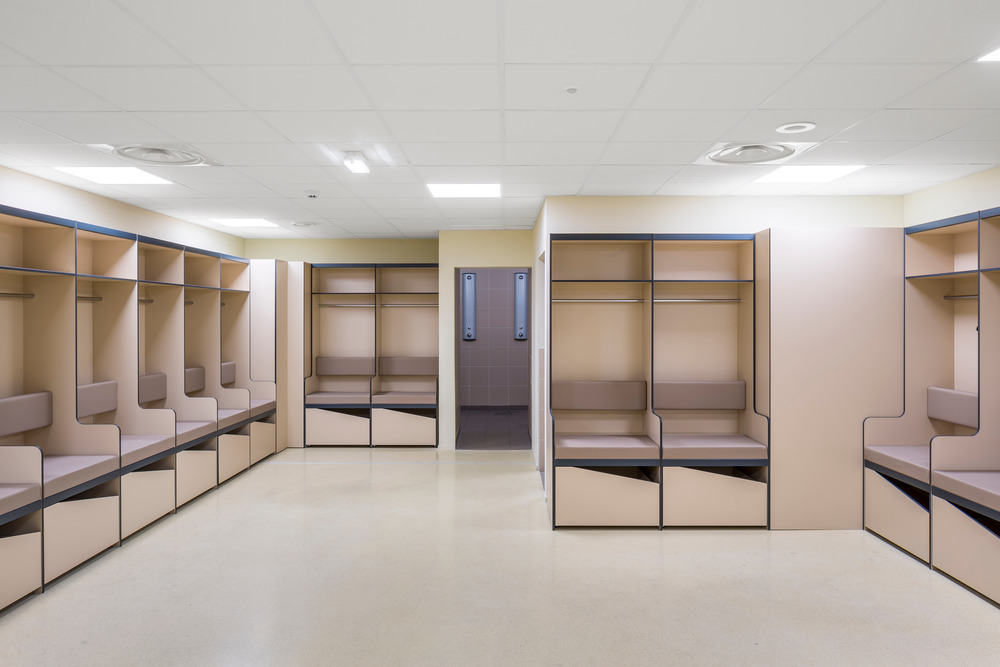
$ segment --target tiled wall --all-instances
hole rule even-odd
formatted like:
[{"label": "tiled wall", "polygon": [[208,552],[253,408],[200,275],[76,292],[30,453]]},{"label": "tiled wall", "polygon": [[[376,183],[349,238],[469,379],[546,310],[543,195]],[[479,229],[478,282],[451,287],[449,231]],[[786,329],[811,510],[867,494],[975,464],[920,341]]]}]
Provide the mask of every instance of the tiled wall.
[{"label": "tiled wall", "polygon": [[[514,274],[528,269],[463,269],[459,273],[474,272],[477,276],[477,339],[473,341],[459,339],[456,343],[458,347],[459,401],[461,406],[526,406],[530,403],[529,358],[530,340],[514,340],[513,320],[514,290]],[[458,321],[462,322],[461,304]]]}]

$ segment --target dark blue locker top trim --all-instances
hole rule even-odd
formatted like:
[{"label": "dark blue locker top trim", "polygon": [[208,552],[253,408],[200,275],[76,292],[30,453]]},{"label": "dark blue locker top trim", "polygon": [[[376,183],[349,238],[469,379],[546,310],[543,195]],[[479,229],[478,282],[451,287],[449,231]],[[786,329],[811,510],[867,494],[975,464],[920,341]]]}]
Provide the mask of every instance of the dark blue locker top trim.
[{"label": "dark blue locker top trim", "polygon": [[350,263],[315,263],[310,265],[313,268],[375,268],[377,264],[369,263],[362,263],[358,264]]},{"label": "dark blue locker top trim", "polygon": [[752,241],[756,238],[754,234],[726,234],[722,233],[716,234],[709,233],[699,234],[686,234],[679,233],[675,234],[657,234],[653,236],[653,241],[662,240],[693,240],[716,241]]},{"label": "dark blue locker top trim", "polygon": [[864,466],[884,476],[892,478],[924,491],[931,492],[931,486],[927,483],[898,472],[873,462],[866,460]]},{"label": "dark blue locker top trim", "polygon": [[371,409],[372,405],[370,404],[310,404],[305,404],[305,409],[337,410],[350,410]]},{"label": "dark blue locker top trim", "polygon": [[147,236],[139,235],[137,240],[141,243],[182,251],[184,250],[184,246],[179,244]]},{"label": "dark blue locker top trim", "polygon": [[245,258],[224,254],[220,254],[219,257],[225,260],[233,261],[249,265],[251,260]]},{"label": "dark blue locker top trim", "polygon": [[65,227],[73,228],[76,227],[76,222],[71,220],[39,213],[4,205],[0,205],[0,214],[4,214],[36,221],[49,223]]},{"label": "dark blue locker top trim", "polygon": [[969,500],[963,497],[948,491],[935,487],[932,490],[932,494],[957,506],[985,516],[996,521],[1000,521],[1000,512],[994,509]]},{"label": "dark blue locker top trim", "polygon": [[0,271],[9,271],[21,273],[26,273],[42,275],[74,276],[77,275],[73,272],[58,271],[42,269],[36,269],[23,267],[7,266],[0,266]]},{"label": "dark blue locker top trim", "polygon": [[80,230],[92,232],[114,237],[136,241],[139,236],[136,234],[82,222],[78,222],[76,226]]},{"label": "dark blue locker top trim", "polygon": [[38,500],[29,504],[11,511],[4,514],[0,515],[0,525],[2,525],[23,517],[40,510],[43,508],[43,501]]},{"label": "dark blue locker top trim", "polygon": [[591,279],[553,279],[551,283],[622,283],[645,284],[652,282],[650,279],[630,280],[613,280]]},{"label": "dark blue locker top trim", "polygon": [[183,287],[184,285],[179,283],[165,282],[161,281],[143,280],[136,281],[141,284],[148,285],[152,285],[174,287]]},{"label": "dark blue locker top trim", "polygon": [[665,459],[661,462],[663,467],[762,467],[768,465],[768,459]]},{"label": "dark blue locker top trim", "polygon": [[981,211],[979,214],[980,219],[990,218],[1000,216],[1000,207],[995,207],[997,208],[993,208]]},{"label": "dark blue locker top trim", "polygon": [[660,463],[659,459],[554,459],[554,467],[659,467]]},{"label": "dark blue locker top trim", "polygon": [[912,234],[946,227],[979,220],[981,214],[976,212],[930,222],[907,227],[904,230],[906,234]]},{"label": "dark blue locker top trim", "polygon": [[185,252],[189,252],[210,257],[217,258],[221,258],[221,253],[216,252],[187,246],[184,247]]},{"label": "dark blue locker top trim", "polygon": [[374,265],[378,268],[438,268],[438,263],[390,263],[380,264],[382,263]]},{"label": "dark blue locker top trim", "polygon": [[653,234],[568,234],[551,234],[549,238],[553,241],[587,241],[591,240],[596,241],[619,240],[652,240]]}]

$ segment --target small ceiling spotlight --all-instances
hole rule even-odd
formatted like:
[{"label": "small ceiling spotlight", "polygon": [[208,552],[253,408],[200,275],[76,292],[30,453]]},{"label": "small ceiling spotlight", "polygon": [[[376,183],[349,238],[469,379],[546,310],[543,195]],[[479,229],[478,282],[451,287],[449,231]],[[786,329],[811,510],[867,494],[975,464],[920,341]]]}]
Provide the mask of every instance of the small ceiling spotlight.
[{"label": "small ceiling spotlight", "polygon": [[358,152],[348,152],[344,154],[343,163],[352,173],[359,174],[366,174],[370,172],[370,169],[362,153]]},{"label": "small ceiling spotlight", "polygon": [[776,128],[777,132],[785,134],[796,134],[811,131],[817,127],[817,123],[806,121],[800,121],[785,124]]},{"label": "small ceiling spotlight", "polygon": [[571,86],[566,88],[565,87],[565,92],[569,94],[574,94],[578,92],[578,88],[576,87]]}]

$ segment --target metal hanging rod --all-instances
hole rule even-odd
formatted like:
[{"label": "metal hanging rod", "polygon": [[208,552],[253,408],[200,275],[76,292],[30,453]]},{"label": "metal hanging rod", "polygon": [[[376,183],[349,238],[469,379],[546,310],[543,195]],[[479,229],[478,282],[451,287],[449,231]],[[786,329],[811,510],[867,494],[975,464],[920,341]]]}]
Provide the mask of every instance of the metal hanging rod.
[{"label": "metal hanging rod", "polygon": [[642,299],[553,299],[552,303],[643,303],[646,301]]},{"label": "metal hanging rod", "polygon": [[944,299],[948,300],[971,299],[978,299],[978,294],[963,294],[961,295],[945,295]]},{"label": "metal hanging rod", "polygon": [[738,303],[742,302],[742,299],[726,299],[720,298],[718,299],[655,299],[653,303]]},{"label": "metal hanging rod", "polygon": [[317,304],[318,307],[323,308],[336,308],[340,307],[347,308],[375,308],[375,304]]},{"label": "metal hanging rod", "polygon": [[431,303],[427,304],[380,304],[381,307],[387,307],[391,308],[398,307],[438,307],[438,303]]},{"label": "metal hanging rod", "polygon": [[0,298],[9,298],[32,299],[36,296],[32,293],[10,293],[0,292]]},{"label": "metal hanging rod", "polygon": [[103,301],[103,297],[91,296],[79,295],[75,298],[79,301],[98,302]]},{"label": "metal hanging rod", "polygon": [[139,300],[138,298],[138,303],[143,304],[150,304],[155,303],[153,299],[144,298],[140,298]]},{"label": "metal hanging rod", "polygon": [[185,306],[189,306],[194,305],[195,302],[194,301],[186,300],[184,303]]}]

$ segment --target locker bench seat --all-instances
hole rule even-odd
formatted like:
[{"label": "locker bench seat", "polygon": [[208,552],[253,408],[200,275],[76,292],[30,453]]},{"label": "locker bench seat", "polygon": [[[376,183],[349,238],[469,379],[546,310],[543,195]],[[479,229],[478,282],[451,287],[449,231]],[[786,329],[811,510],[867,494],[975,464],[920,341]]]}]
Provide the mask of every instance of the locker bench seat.
[{"label": "locker bench seat", "polygon": [[370,398],[373,405],[436,405],[437,401],[437,397],[435,392],[414,392],[391,391],[377,393]]},{"label": "locker bench seat", "polygon": [[42,497],[41,484],[21,483],[0,483],[0,516],[40,500]]},{"label": "locker bench seat", "polygon": [[663,433],[662,438],[662,460],[766,460],[768,456],[767,446],[741,434],[673,434]]},{"label": "locker bench seat", "polygon": [[54,455],[43,457],[43,486],[45,497],[49,497],[61,492],[97,478],[103,475],[117,471],[119,467],[119,457],[114,455]]},{"label": "locker bench seat", "polygon": [[438,371],[438,357],[384,357],[379,360],[379,371],[380,377],[394,383],[402,377],[407,385],[383,386],[371,396],[372,405],[426,405],[433,406],[437,404],[436,378]]},{"label": "locker bench seat", "polygon": [[127,466],[172,448],[175,442],[173,435],[123,435],[121,437],[121,444],[122,466]]},{"label": "locker bench seat", "polygon": [[176,422],[176,436],[178,445],[185,444],[204,436],[212,433],[216,430],[217,422],[213,421],[179,421]]},{"label": "locker bench seat", "polygon": [[265,413],[276,409],[276,399],[256,399],[250,398],[250,408],[251,416],[255,417]]},{"label": "locker bench seat", "polygon": [[[338,389],[314,392],[306,395],[306,405],[362,405],[371,403],[370,380],[375,374],[375,357],[317,357],[315,363],[316,375],[320,377],[331,377],[340,379],[332,381],[332,385]],[[361,385],[365,385],[366,390],[361,390]]]},{"label": "locker bench seat", "polygon": [[[668,432],[669,425],[665,422],[662,437],[662,460],[667,461],[703,460],[707,461],[766,460],[768,456],[767,446],[745,435],[738,433],[680,433]],[[744,380],[730,381],[667,381],[654,383],[653,397],[655,410],[680,410],[741,411],[746,409],[746,386]]]},{"label": "locker bench seat", "polygon": [[306,405],[319,405],[323,404],[338,405],[345,405],[368,404],[372,401],[369,393],[349,392],[314,392],[306,396]]},{"label": "locker bench seat", "polygon": [[1000,471],[934,471],[932,477],[933,486],[975,503],[1000,512]]},{"label": "locker bench seat", "polygon": [[659,446],[647,436],[640,435],[569,434],[554,436],[554,454],[557,460],[655,460],[659,458]]}]

